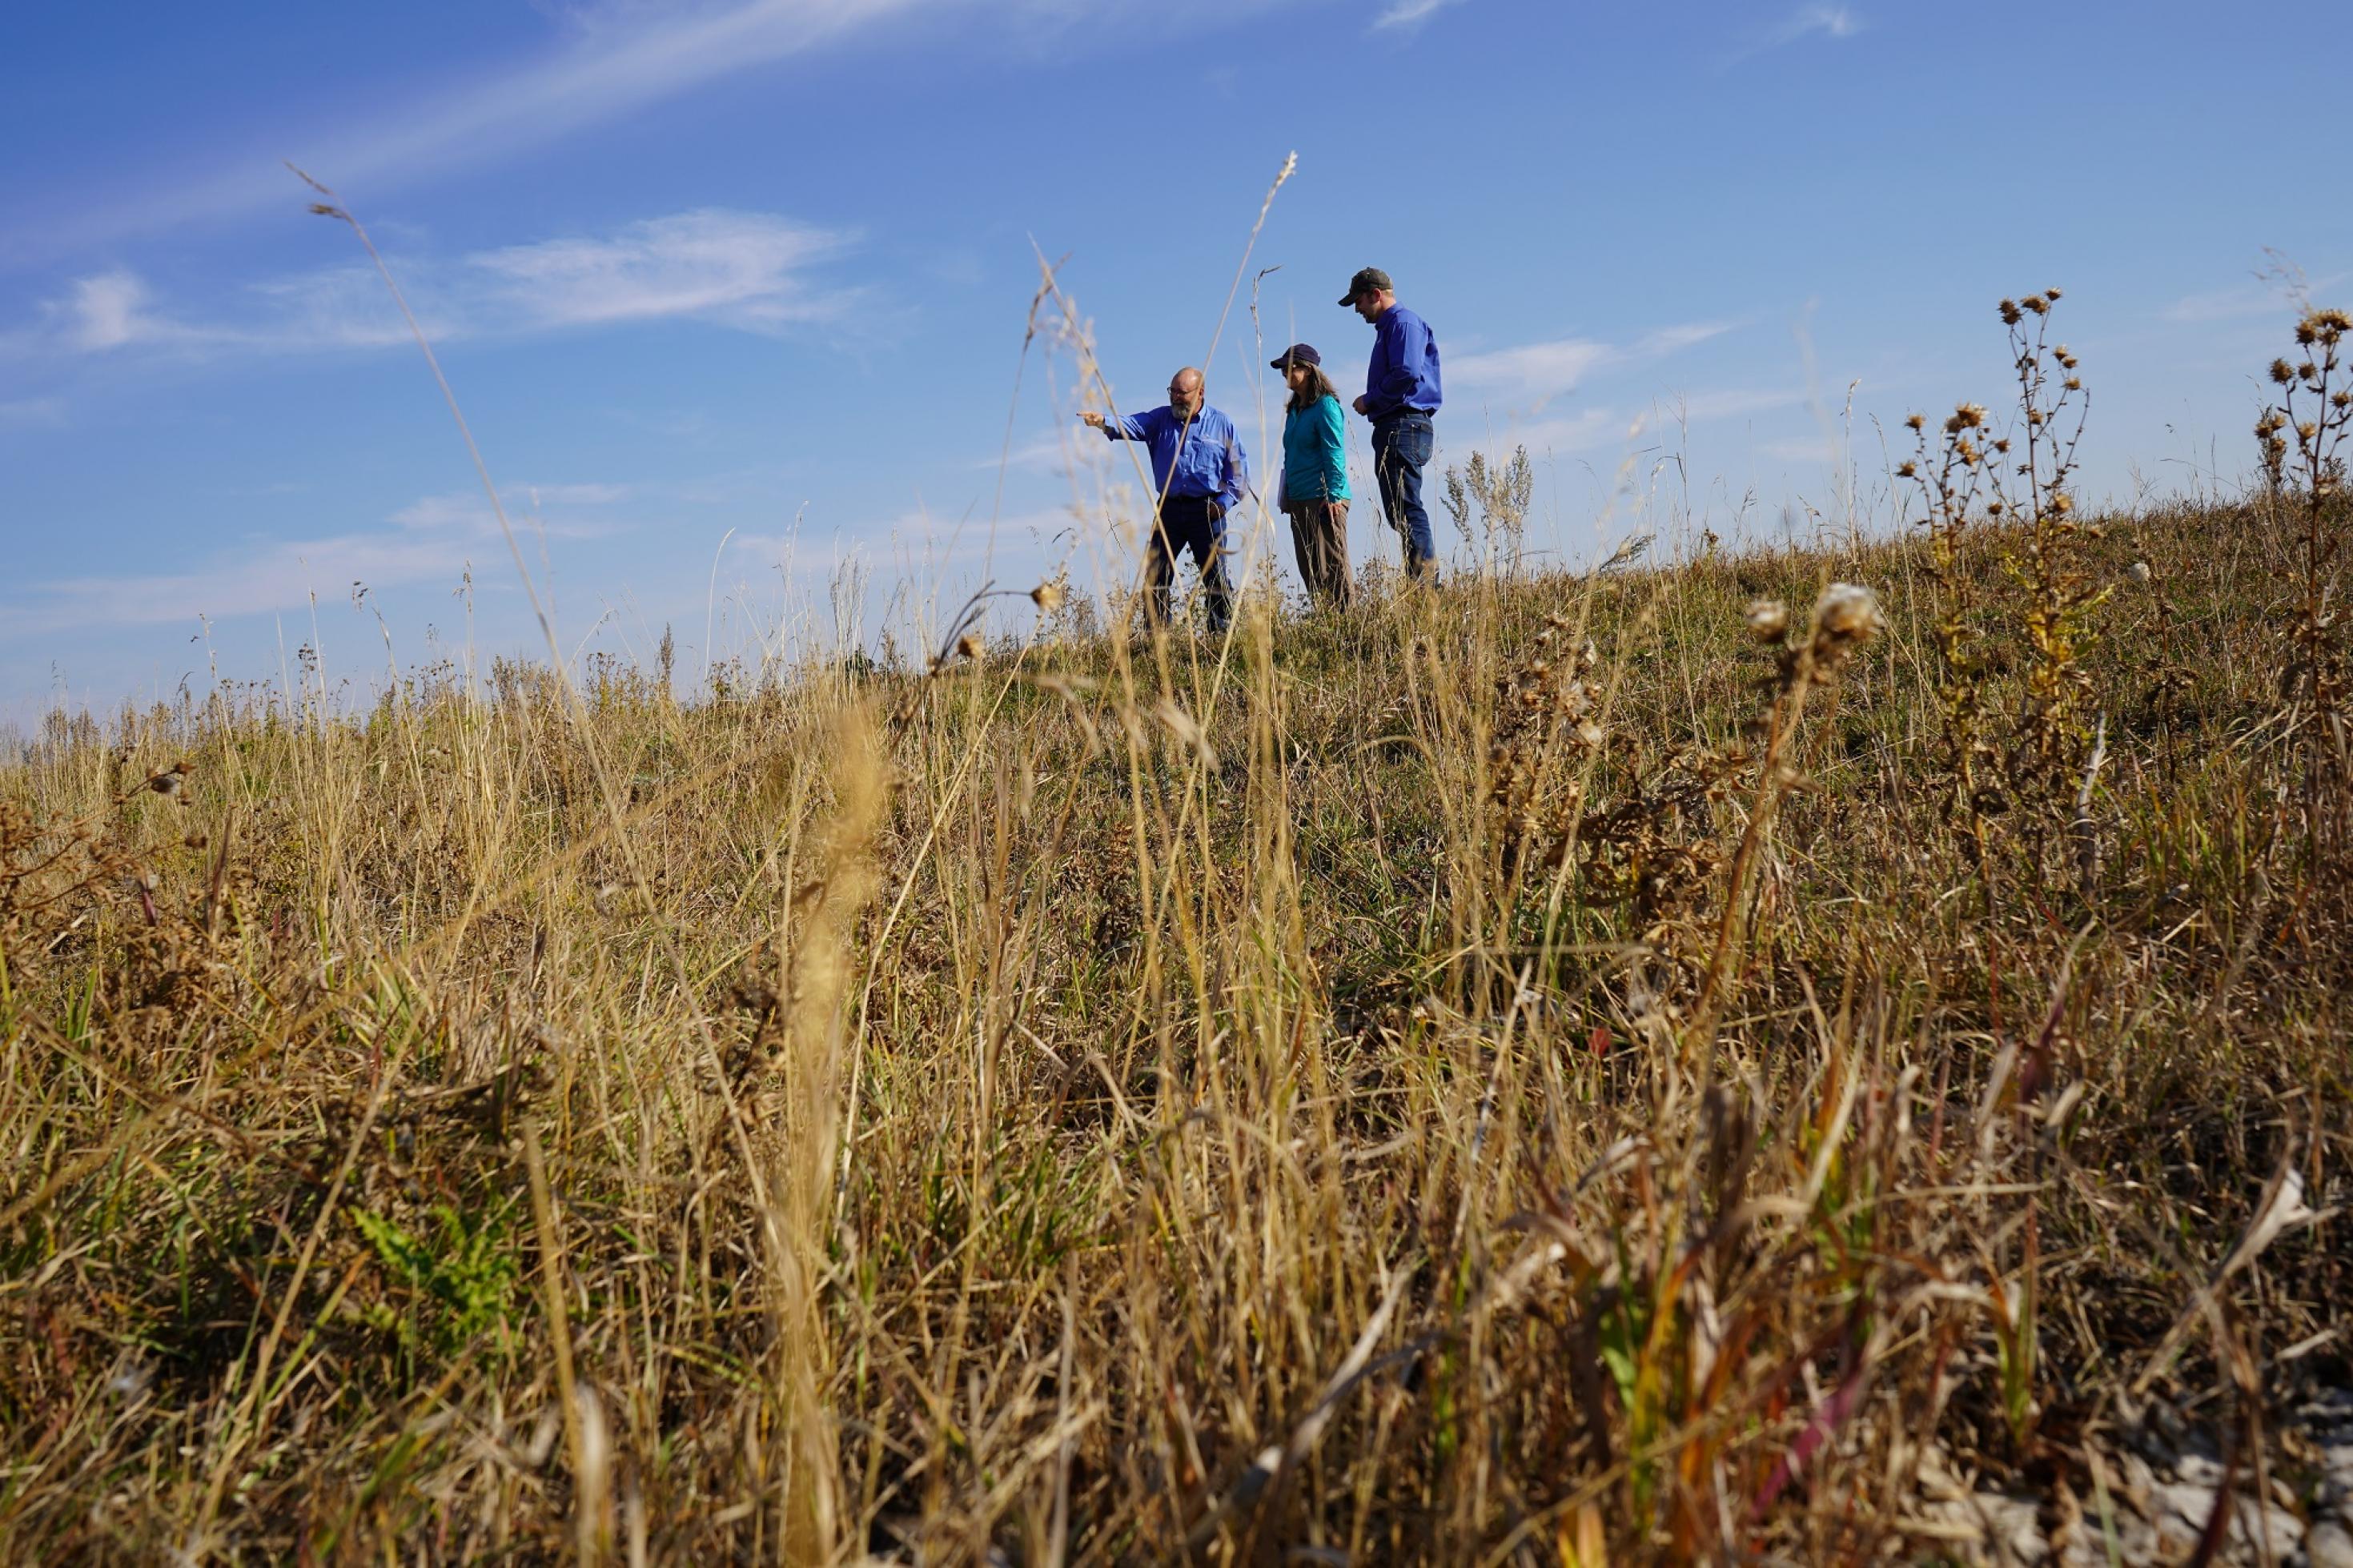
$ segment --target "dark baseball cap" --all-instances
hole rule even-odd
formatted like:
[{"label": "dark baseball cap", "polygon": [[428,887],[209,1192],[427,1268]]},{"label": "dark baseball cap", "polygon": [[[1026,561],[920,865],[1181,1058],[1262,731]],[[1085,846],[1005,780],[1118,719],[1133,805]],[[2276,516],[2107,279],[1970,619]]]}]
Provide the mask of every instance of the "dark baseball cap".
[{"label": "dark baseball cap", "polygon": [[1293,363],[1314,366],[1320,366],[1321,355],[1312,345],[1296,342],[1270,363],[1271,368],[1284,372]]},{"label": "dark baseball cap", "polygon": [[1380,268],[1368,267],[1359,269],[1351,279],[1348,291],[1336,302],[1344,306],[1352,304],[1361,293],[1389,290],[1394,287],[1389,275]]}]

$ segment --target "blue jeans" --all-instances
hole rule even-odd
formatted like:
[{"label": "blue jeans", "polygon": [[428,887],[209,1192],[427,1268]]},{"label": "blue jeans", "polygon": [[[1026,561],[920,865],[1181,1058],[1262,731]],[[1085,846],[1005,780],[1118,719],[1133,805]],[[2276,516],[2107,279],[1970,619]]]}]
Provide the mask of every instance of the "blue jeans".
[{"label": "blue jeans", "polygon": [[1435,552],[1430,519],[1421,499],[1423,471],[1434,453],[1434,432],[1431,416],[1410,410],[1375,422],[1371,440],[1378,491],[1388,523],[1403,539],[1405,567],[1409,576],[1435,576]]},{"label": "blue jeans", "polygon": [[1219,632],[1227,626],[1230,613],[1230,590],[1222,562],[1224,540],[1224,510],[1214,498],[1171,495],[1165,498],[1147,551],[1145,579],[1145,608],[1149,623],[1165,626],[1169,616],[1170,583],[1174,574],[1174,556],[1178,550],[1189,551],[1199,569],[1209,628]]}]

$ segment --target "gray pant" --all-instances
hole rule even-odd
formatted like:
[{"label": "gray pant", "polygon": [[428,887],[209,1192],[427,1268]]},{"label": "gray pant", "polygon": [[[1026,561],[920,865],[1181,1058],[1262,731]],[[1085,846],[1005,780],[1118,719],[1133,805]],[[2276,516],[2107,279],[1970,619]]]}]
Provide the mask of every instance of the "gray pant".
[{"label": "gray pant", "polygon": [[1352,587],[1348,563],[1346,525],[1349,505],[1347,500],[1285,501],[1284,510],[1290,520],[1299,573],[1314,603],[1319,607],[1345,609],[1350,603]]}]

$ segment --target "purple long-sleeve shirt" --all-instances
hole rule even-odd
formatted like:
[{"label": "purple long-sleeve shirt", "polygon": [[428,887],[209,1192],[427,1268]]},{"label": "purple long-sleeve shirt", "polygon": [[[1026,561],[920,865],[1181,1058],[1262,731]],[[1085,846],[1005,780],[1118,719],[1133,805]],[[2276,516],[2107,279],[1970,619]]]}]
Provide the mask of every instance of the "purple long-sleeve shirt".
[{"label": "purple long-sleeve shirt", "polygon": [[1377,421],[1409,408],[1430,415],[1443,403],[1439,351],[1427,322],[1402,306],[1393,306],[1376,320],[1376,340],[1368,367],[1366,393],[1367,416]]}]

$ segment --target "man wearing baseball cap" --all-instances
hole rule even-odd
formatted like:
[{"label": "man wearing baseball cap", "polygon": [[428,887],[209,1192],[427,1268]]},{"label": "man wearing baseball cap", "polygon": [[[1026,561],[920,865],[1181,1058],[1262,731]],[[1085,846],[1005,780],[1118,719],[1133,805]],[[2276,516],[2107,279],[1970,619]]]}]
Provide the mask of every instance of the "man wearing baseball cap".
[{"label": "man wearing baseball cap", "polygon": [[1352,308],[1377,331],[1364,395],[1355,400],[1356,410],[1372,421],[1372,447],[1377,487],[1389,524],[1403,537],[1405,567],[1409,575],[1435,580],[1435,552],[1429,516],[1421,499],[1422,475],[1435,450],[1433,416],[1442,402],[1439,350],[1428,324],[1416,314],[1398,304],[1389,275],[1378,268],[1364,268],[1355,274],[1339,303]]}]

